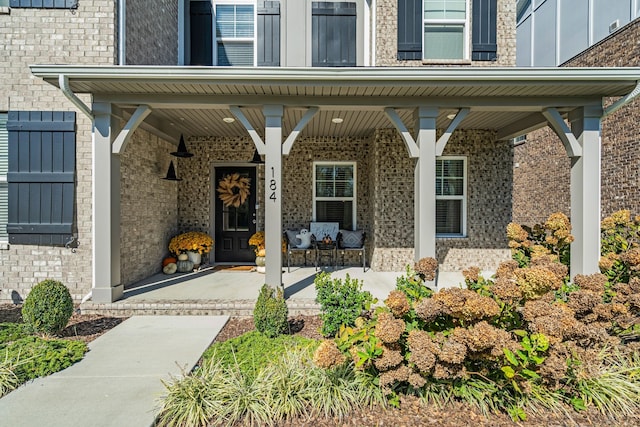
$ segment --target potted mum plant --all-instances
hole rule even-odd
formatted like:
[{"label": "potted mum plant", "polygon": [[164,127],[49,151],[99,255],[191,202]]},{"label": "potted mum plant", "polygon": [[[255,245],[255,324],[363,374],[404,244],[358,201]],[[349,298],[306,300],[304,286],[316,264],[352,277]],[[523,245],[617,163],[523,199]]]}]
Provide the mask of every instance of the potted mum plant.
[{"label": "potted mum plant", "polygon": [[265,236],[264,231],[257,231],[248,239],[248,244],[253,247],[256,255],[256,261],[257,271],[263,273],[265,272]]},{"label": "potted mum plant", "polygon": [[[172,238],[169,244],[169,250],[178,257],[178,262],[183,261],[190,261],[193,265],[191,268],[200,266],[202,259],[202,255],[210,252],[214,243],[213,239],[207,233],[195,231],[180,234]],[[178,270],[181,270],[180,265],[178,265]],[[186,260],[184,257],[186,254]]]}]

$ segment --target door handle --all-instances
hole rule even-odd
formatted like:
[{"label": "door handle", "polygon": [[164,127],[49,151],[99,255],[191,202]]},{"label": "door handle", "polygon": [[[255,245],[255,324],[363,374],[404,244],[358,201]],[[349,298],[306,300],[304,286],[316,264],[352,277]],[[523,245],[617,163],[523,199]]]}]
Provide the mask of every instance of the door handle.
[{"label": "door handle", "polygon": [[253,219],[252,222],[254,224],[256,224],[257,220],[256,222],[256,219]]}]

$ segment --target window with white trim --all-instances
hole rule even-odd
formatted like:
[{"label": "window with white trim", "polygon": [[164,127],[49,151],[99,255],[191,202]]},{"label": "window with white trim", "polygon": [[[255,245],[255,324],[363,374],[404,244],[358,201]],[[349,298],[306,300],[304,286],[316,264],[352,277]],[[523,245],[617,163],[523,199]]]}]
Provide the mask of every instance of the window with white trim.
[{"label": "window with white trim", "polygon": [[228,2],[224,1],[216,1],[214,4],[214,11],[216,42],[216,64],[222,66],[253,66],[255,61],[254,59],[255,31],[255,9],[254,2],[244,2],[237,0]]},{"label": "window with white trim", "polygon": [[446,157],[439,157],[436,161],[436,234],[440,237],[461,237],[466,235],[466,199],[467,195],[466,168],[466,157],[448,156]]},{"label": "window with white trim", "polygon": [[339,222],[339,229],[356,230],[356,162],[314,162],[313,179],[314,186],[313,195],[313,219],[317,222]]},{"label": "window with white trim", "polygon": [[0,242],[8,242],[8,236],[6,228],[8,220],[8,185],[7,181],[8,163],[8,142],[7,119],[7,113],[0,113]]},{"label": "window with white trim", "polygon": [[445,60],[468,59],[468,27],[468,0],[424,0],[423,5],[423,60]]}]

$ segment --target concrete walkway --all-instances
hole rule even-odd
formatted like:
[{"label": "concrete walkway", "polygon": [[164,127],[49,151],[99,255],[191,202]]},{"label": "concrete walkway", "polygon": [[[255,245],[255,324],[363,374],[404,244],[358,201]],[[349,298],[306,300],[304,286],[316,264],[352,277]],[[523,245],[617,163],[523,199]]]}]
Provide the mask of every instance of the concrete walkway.
[{"label": "concrete walkway", "polygon": [[183,369],[187,372],[196,364],[204,350],[208,347],[227,321],[228,316],[133,316],[89,344],[90,350],[82,361],[56,374],[29,382],[0,399],[0,424],[4,426],[37,427],[82,427],[91,426],[144,427],[152,425],[158,412],[158,400],[165,390],[160,380],[180,375]]}]

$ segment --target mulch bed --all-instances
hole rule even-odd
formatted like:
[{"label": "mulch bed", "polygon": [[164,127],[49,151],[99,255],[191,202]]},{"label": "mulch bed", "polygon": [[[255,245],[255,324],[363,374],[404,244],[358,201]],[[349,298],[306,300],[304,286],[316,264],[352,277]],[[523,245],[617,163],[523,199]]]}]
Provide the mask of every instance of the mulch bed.
[{"label": "mulch bed", "polygon": [[[306,419],[293,419],[279,425],[283,427],[311,426],[316,427],[387,426],[398,427],[429,426],[454,427],[471,425],[475,427],[538,426],[553,427],[576,426],[601,426],[634,427],[640,425],[640,415],[619,420],[609,420],[594,411],[577,413],[569,408],[565,415],[547,412],[529,416],[528,421],[515,423],[505,414],[492,414],[487,418],[477,409],[461,403],[456,403],[441,407],[423,405],[416,397],[404,397],[401,403],[401,409],[376,407],[356,410],[343,419],[318,417]],[[67,327],[61,335],[65,338],[90,342],[126,319],[96,315],[74,314]],[[309,338],[323,339],[319,331],[321,322],[318,316],[298,316],[290,318],[289,322],[292,333]],[[230,318],[214,342],[222,342],[255,329],[252,318]],[[21,321],[20,307],[8,304],[0,304],[0,322],[16,322]]]}]

